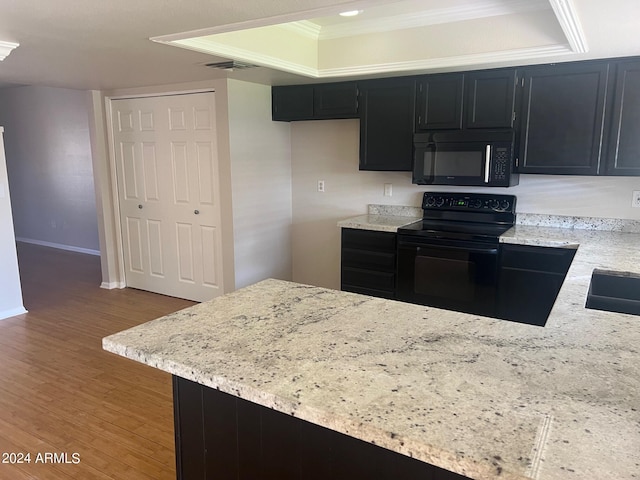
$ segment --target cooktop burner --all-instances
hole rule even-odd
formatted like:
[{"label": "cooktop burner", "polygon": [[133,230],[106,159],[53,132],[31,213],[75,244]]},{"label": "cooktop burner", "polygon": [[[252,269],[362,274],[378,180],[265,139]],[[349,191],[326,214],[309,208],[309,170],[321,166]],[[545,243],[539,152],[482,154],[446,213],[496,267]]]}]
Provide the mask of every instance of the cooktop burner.
[{"label": "cooktop burner", "polygon": [[424,214],[422,220],[398,229],[398,234],[447,239],[463,239],[489,241],[497,241],[498,237],[508,230],[515,224],[516,216],[515,212],[516,196],[510,195],[431,192],[424,192],[422,205]]}]

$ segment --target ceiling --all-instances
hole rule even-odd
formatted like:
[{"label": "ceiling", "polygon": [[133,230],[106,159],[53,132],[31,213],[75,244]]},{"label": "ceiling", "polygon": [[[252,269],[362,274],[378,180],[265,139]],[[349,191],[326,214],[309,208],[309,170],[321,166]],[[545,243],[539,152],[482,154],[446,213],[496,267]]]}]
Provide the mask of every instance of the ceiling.
[{"label": "ceiling", "polygon": [[[636,55],[640,55],[640,37],[637,33],[640,3],[634,0],[548,0],[277,0],[266,2],[262,0],[112,0],[105,2],[78,0],[47,2],[40,0],[0,0],[0,41],[20,43],[0,65],[0,85],[41,85],[82,89],[108,90],[228,77],[271,84],[277,84],[451,70]],[[195,37],[215,37],[214,45],[225,35],[234,41],[224,50],[206,50],[188,45],[177,48],[171,44]],[[229,59],[249,61],[260,66],[252,69],[227,71],[208,68],[204,65]],[[292,60],[286,57],[289,47],[308,42],[310,47]],[[307,32],[306,37],[286,36],[280,24],[295,22],[287,31]],[[340,11],[363,10],[362,15],[348,20],[336,16]],[[265,35],[264,28],[278,31],[276,36],[242,37],[237,32]],[[302,70],[290,67],[296,62],[307,65]]]}]

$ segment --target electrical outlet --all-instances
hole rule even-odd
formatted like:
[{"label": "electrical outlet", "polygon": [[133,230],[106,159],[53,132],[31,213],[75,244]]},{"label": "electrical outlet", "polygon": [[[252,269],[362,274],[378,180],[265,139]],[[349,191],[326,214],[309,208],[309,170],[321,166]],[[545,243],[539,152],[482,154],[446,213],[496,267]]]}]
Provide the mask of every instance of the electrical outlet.
[{"label": "electrical outlet", "polygon": [[392,197],[392,184],[390,183],[385,183],[384,186],[384,196]]},{"label": "electrical outlet", "polygon": [[317,187],[318,192],[325,192],[325,184],[324,180],[318,180]]},{"label": "electrical outlet", "polygon": [[632,192],[632,207],[636,208],[640,208],[640,190],[637,190]]}]

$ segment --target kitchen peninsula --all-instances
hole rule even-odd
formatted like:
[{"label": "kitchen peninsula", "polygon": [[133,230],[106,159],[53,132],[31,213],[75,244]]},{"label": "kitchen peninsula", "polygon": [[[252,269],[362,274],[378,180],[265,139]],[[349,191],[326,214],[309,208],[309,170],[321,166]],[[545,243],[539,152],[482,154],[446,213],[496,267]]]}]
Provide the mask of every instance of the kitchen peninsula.
[{"label": "kitchen peninsula", "polygon": [[501,238],[503,242],[580,247],[545,328],[276,280],[268,280],[103,339],[104,349],[171,373],[179,380],[186,380],[374,444],[389,450],[474,479],[636,479],[640,471],[640,320],[635,316],[584,309],[584,303],[593,267],[616,269],[640,265],[637,234],[538,227],[517,226]]}]

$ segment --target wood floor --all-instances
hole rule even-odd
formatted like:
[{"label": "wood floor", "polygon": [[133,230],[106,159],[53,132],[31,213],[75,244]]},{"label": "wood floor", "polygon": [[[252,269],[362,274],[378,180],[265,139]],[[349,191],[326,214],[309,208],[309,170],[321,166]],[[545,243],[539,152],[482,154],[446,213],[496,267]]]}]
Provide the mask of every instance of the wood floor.
[{"label": "wood floor", "polygon": [[[73,479],[175,479],[171,385],[170,375],[103,351],[101,347],[102,337],[191,305],[192,302],[130,289],[118,290],[101,290],[99,257],[19,243],[18,250],[25,306],[29,312],[0,322],[0,444],[1,462],[14,459],[7,453],[30,453],[32,463],[16,465],[0,462],[0,479],[36,479],[40,480]],[[68,463],[42,463],[45,453],[55,453],[59,462],[66,453]]]}]

